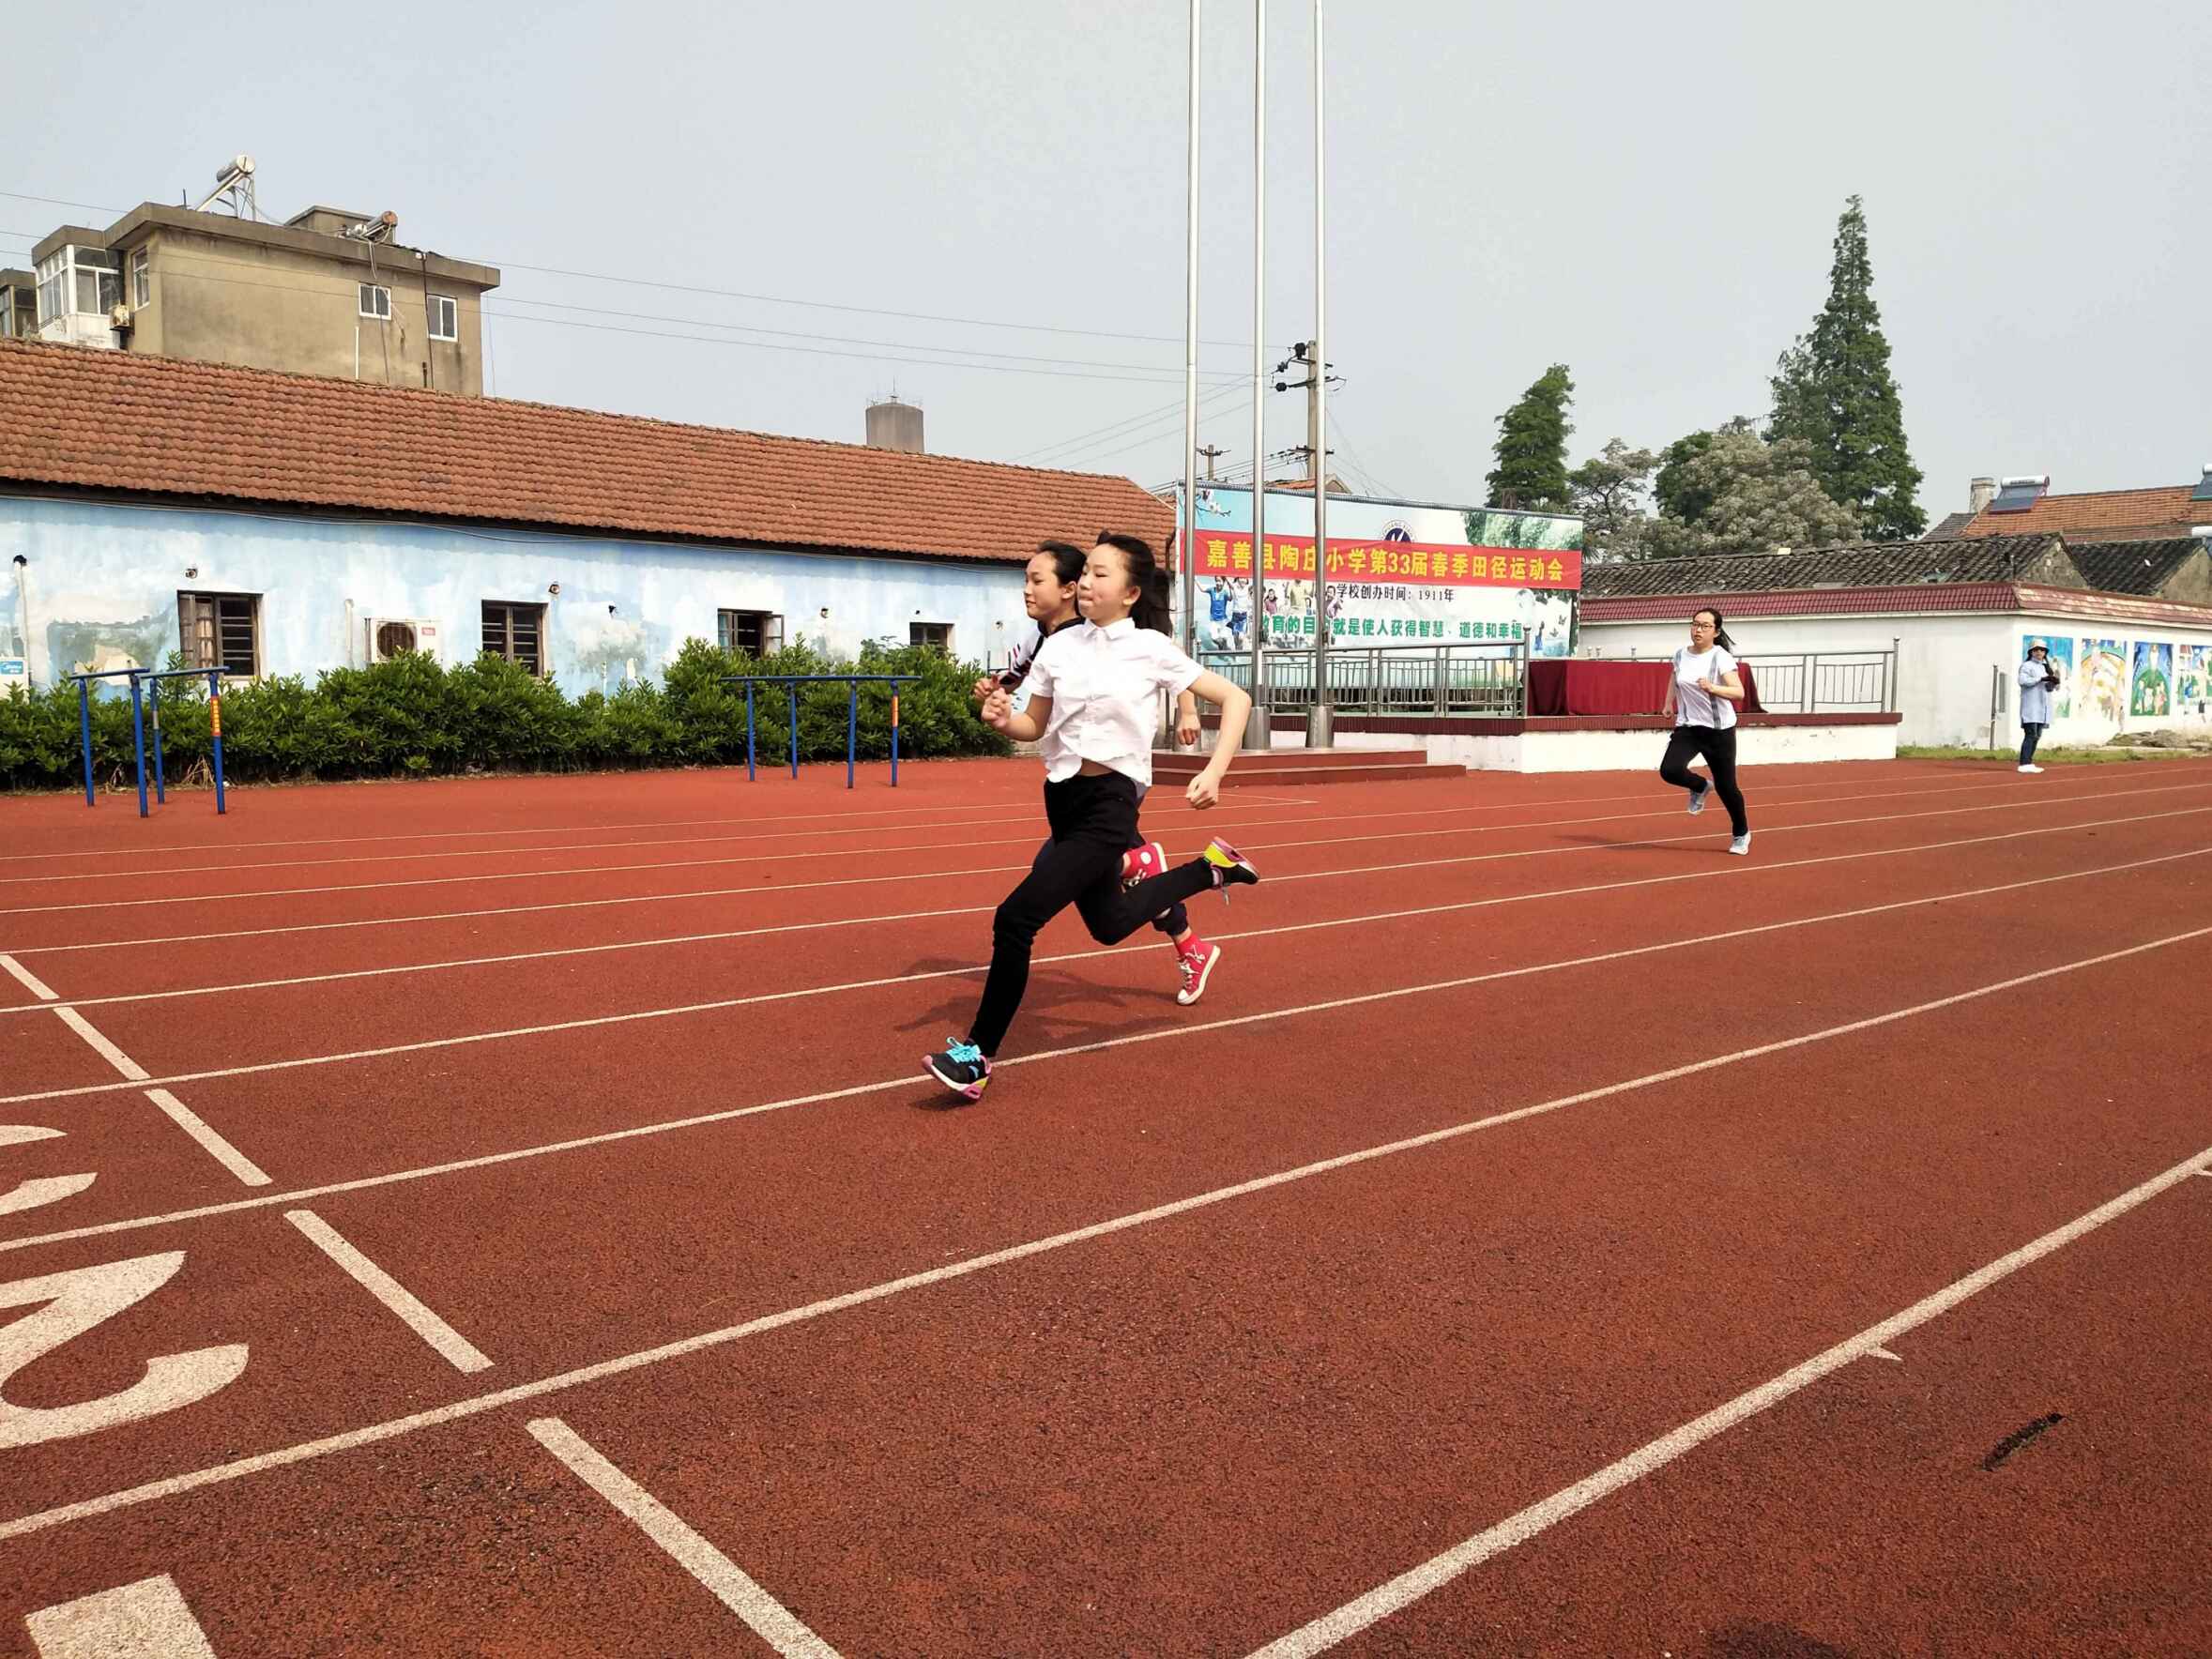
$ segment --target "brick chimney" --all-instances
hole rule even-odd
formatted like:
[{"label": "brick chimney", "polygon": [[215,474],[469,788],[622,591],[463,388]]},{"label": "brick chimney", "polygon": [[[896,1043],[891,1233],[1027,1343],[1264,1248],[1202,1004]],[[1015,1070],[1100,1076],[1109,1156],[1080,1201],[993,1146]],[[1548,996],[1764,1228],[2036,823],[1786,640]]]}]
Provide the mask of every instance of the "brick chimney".
[{"label": "brick chimney", "polygon": [[1970,480],[1970,512],[1976,515],[1985,510],[1997,493],[1997,479],[1992,477],[1976,477]]}]

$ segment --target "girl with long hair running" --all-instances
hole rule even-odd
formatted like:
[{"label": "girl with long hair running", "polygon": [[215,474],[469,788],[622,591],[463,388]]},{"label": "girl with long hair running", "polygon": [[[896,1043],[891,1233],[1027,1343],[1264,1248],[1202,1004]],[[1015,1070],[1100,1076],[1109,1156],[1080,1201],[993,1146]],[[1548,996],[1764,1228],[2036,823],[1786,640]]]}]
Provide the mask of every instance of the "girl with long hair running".
[{"label": "girl with long hair running", "polygon": [[1092,551],[1076,586],[1083,625],[1058,635],[1030,661],[1029,708],[1016,715],[1005,687],[994,687],[982,708],[985,723],[1017,740],[1038,742],[1046,767],[1045,808],[1052,837],[1030,873],[994,914],[992,960],[969,1034],[924,1062],[932,1076],[969,1101],[980,1098],[1025,991],[1034,939],[1045,924],[1071,904],[1078,906],[1094,938],[1113,944],[1198,893],[1259,880],[1252,862],[1217,837],[1189,864],[1127,882],[1139,796],[1151,784],[1152,741],[1159,692],[1193,693],[1223,708],[1218,745],[1185,792],[1193,810],[1205,811],[1218,803],[1220,783],[1240,743],[1252,704],[1247,693],[1197,664],[1169,636],[1168,579],[1149,544],[1136,537],[1106,534]]},{"label": "girl with long hair running", "polygon": [[[1703,812],[1708,793],[1717,791],[1731,821],[1731,855],[1747,856],[1752,833],[1736,776],[1736,704],[1746,697],[1732,645],[1718,610],[1704,606],[1692,615],[1690,644],[1674,654],[1664,709],[1675,722],[1659,773],[1665,782],[1689,791],[1688,812],[1694,815]],[[1706,760],[1711,781],[1701,780],[1688,769],[1689,759],[1700,756]]]},{"label": "girl with long hair running", "polygon": [[[1076,601],[1077,586],[1087,562],[1083,550],[1068,542],[1046,540],[1026,564],[1024,603],[1027,614],[1038,623],[1038,636],[1025,647],[1017,648],[1004,671],[977,679],[972,693],[981,705],[998,686],[1012,693],[1021,688],[1044,645],[1057,634],[1083,624]],[[1185,1007],[1196,1003],[1203,995],[1220,957],[1219,948],[1198,936],[1191,926],[1185,907],[1179,902],[1150,923],[1173,946],[1180,982],[1176,1000]],[[1122,872],[1126,885],[1161,873],[1167,867],[1160,845],[1143,840],[1134,825]],[[1195,743],[1201,732],[1196,696],[1186,690],[1176,698],[1176,735],[1182,742]],[[1052,845],[1049,837],[1038,856],[1040,862]],[[1138,789],[1139,810],[1149,788]]]}]

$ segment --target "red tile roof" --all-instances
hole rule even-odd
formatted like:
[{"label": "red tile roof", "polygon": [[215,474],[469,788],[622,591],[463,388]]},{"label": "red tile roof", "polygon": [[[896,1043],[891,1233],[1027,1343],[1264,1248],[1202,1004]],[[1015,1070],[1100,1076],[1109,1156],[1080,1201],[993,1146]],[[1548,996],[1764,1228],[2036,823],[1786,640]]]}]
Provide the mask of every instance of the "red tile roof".
[{"label": "red tile roof", "polygon": [[2070,588],[2001,583],[1970,583],[1864,588],[1585,598],[1579,606],[1583,625],[1683,620],[1701,601],[1720,603],[1729,619],[1913,614],[2011,614],[2026,612],[2212,630],[2212,607]]},{"label": "red tile roof", "polygon": [[2193,525],[2207,522],[2204,503],[2191,503],[2192,484],[2169,487],[2072,495],[2046,495],[2023,511],[1997,514],[1985,509],[1956,534],[1971,538],[2062,532],[2078,539],[2104,541],[2184,536]]},{"label": "red tile roof", "polygon": [[481,399],[69,346],[0,341],[0,481],[769,545],[1022,561],[1045,537],[1086,541],[1103,528],[1135,532],[1164,549],[1174,525],[1173,510],[1127,479],[1027,468],[494,399]]}]

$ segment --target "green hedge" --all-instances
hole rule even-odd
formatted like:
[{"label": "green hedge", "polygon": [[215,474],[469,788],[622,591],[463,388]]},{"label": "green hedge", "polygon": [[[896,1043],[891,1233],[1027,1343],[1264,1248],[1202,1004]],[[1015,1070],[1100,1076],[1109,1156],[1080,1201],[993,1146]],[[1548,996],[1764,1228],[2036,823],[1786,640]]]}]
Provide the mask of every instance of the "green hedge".
[{"label": "green hedge", "polygon": [[[328,670],[311,686],[297,677],[261,679],[226,691],[222,702],[226,779],[238,782],[441,775],[478,769],[541,771],[730,764],[745,756],[743,690],[720,683],[727,675],[861,672],[919,676],[899,691],[902,757],[1005,754],[1012,746],[978,720],[968,692],[979,671],[926,647],[870,644],[856,662],[829,661],[801,646],[759,660],[739,657],[695,638],[686,643],[660,686],[645,680],[575,699],[508,662],[488,656],[447,670],[426,656],[406,655],[369,668]],[[0,790],[79,786],[82,779],[78,693],[67,685],[42,693],[14,688],[0,705]],[[204,772],[211,747],[205,682],[181,680],[164,684],[162,723],[167,776],[183,780]],[[799,718],[801,760],[842,760],[847,743],[847,691],[842,684],[801,687]],[[130,702],[110,693],[93,703],[95,778],[112,787],[132,776],[133,740]],[[890,686],[862,686],[857,753],[865,760],[890,753]],[[787,753],[789,724],[782,688],[756,687],[756,738],[762,757],[780,762]]]}]

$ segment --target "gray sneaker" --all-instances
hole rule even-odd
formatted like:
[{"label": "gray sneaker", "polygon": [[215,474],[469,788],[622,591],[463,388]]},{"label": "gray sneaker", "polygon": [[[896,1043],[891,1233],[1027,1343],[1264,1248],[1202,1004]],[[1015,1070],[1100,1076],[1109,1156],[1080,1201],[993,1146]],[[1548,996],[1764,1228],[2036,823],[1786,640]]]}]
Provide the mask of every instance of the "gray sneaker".
[{"label": "gray sneaker", "polygon": [[1702,783],[1691,795],[1686,811],[1691,815],[1697,815],[1704,810],[1712,786],[1710,783]]},{"label": "gray sneaker", "polygon": [[1728,851],[1731,855],[1747,856],[1750,849],[1751,835],[1748,831],[1731,839]]}]

